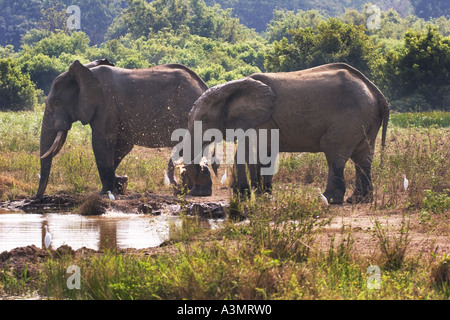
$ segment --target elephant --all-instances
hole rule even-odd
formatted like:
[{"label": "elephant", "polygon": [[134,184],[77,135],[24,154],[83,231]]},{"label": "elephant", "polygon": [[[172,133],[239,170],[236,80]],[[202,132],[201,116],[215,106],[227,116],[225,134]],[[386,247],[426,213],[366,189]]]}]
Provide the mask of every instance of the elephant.
[{"label": "elephant", "polygon": [[[371,169],[376,138],[379,130],[382,125],[382,145],[384,150],[390,110],[387,100],[378,88],[360,71],[345,63],[331,63],[299,71],[274,73],[256,73],[245,78],[218,85],[207,90],[195,103],[189,115],[188,132],[193,137],[196,121],[201,123],[202,136],[208,129],[218,129],[224,136],[227,129],[257,130],[259,140],[263,128],[269,132],[278,129],[278,152],[324,152],[328,167],[328,178],[324,195],[330,204],[343,204],[346,188],[344,178],[344,167],[350,157],[356,166],[356,183],[354,192],[346,201],[350,203],[364,203],[373,201],[373,188],[371,174]],[[239,194],[254,187],[263,192],[271,190],[273,173],[261,173],[261,169],[268,166],[258,158],[256,162],[250,164],[247,157],[244,163],[237,163],[235,157],[233,170],[234,174],[233,191]],[[185,162],[186,175],[193,181],[195,190],[208,187],[200,184],[205,180],[205,173],[194,160],[198,155],[195,154]],[[271,138],[267,145],[268,150],[274,149]],[[202,151],[212,142],[202,142]]]},{"label": "elephant", "polygon": [[[105,195],[108,191],[117,193],[121,191],[120,183],[124,180],[115,174],[116,169],[127,154],[137,145],[151,148],[172,146],[171,135],[172,131],[178,128],[186,128],[189,112],[193,104],[209,86],[194,72],[181,64],[170,64],[141,69],[125,69],[116,67],[106,59],[100,59],[84,65],[77,60],[70,65],[69,70],[56,77],[47,96],[40,137],[40,179],[36,198],[42,198],[48,184],[52,161],[61,149],[73,122],[80,121],[84,125],[90,124],[92,131],[92,146],[102,186],[101,193]],[[174,183],[173,173],[174,167],[172,161],[169,161],[169,175]]]}]

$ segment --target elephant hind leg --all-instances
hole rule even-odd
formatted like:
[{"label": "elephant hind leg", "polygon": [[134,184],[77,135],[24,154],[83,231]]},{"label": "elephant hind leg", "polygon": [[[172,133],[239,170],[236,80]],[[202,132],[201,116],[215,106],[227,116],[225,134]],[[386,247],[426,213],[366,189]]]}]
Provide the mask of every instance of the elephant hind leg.
[{"label": "elephant hind leg", "polygon": [[355,151],[351,157],[355,165],[356,173],[355,189],[353,195],[347,199],[347,203],[368,203],[372,202],[373,198],[373,188],[371,174],[371,170],[373,154],[373,147],[368,146],[360,151]]},{"label": "elephant hind leg", "polygon": [[[119,139],[116,143],[114,153],[114,173],[117,168],[128,153],[133,149],[133,145],[123,140]],[[124,194],[126,190],[128,183],[128,177],[125,175],[121,176],[115,175],[114,193],[119,194]]]}]

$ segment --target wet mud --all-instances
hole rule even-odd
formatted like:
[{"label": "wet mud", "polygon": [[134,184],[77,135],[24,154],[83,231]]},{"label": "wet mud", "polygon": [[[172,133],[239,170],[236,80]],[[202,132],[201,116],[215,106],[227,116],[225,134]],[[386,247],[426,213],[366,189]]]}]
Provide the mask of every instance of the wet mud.
[{"label": "wet mud", "polygon": [[228,202],[227,196],[217,197],[207,197],[201,198],[188,196],[184,197],[158,194],[147,192],[145,194],[129,193],[122,195],[116,195],[114,200],[110,200],[107,195],[92,194],[88,195],[71,195],[62,193],[53,195],[46,196],[41,199],[31,198],[2,202],[0,202],[0,211],[7,212],[42,213],[65,213],[69,212],[84,215],[100,215],[105,213],[109,210],[113,210],[131,214],[142,214],[159,215],[163,212],[175,215],[183,213],[189,215],[196,215],[201,217],[217,219],[225,218],[227,214]]}]

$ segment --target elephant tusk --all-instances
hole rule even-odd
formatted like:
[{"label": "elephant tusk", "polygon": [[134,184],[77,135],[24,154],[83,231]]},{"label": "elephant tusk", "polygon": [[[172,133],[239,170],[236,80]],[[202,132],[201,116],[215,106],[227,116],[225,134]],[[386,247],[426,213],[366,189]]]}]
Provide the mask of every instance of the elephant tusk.
[{"label": "elephant tusk", "polygon": [[41,159],[43,159],[49,156],[50,154],[55,153],[54,155],[56,155],[59,151],[61,148],[63,143],[64,143],[66,136],[66,132],[64,131],[58,131],[57,135],[52,145],[45,154],[41,156]]}]

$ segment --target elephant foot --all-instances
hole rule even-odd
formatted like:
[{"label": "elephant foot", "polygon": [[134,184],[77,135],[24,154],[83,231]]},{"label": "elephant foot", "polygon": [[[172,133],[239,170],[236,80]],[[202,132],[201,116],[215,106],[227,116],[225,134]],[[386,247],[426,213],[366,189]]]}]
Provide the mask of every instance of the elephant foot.
[{"label": "elephant foot", "polygon": [[239,187],[233,187],[233,196],[241,199],[249,199],[251,196],[251,192],[249,186],[243,186]]},{"label": "elephant foot", "polygon": [[256,189],[256,193],[259,194],[263,194],[267,193],[268,194],[272,194],[273,189],[272,184],[267,184],[263,186]]},{"label": "elephant foot", "polygon": [[194,196],[211,196],[212,194],[212,182],[211,184],[201,185],[195,184],[189,193],[189,195]]},{"label": "elephant foot", "polygon": [[339,196],[335,195],[332,195],[326,192],[323,193],[323,194],[326,198],[327,199],[329,204],[343,204],[344,202],[344,197],[343,195]]},{"label": "elephant foot", "polygon": [[371,194],[367,194],[364,196],[365,195],[354,194],[351,196],[347,198],[346,202],[352,204],[367,203],[371,203],[373,200],[373,194],[369,193]]},{"label": "elephant foot", "polygon": [[184,184],[180,184],[180,185],[173,186],[173,195],[176,196],[181,195],[185,195],[189,194],[190,189],[185,185]]},{"label": "elephant foot", "polygon": [[119,194],[125,194],[127,188],[128,182],[128,178],[125,174],[125,176],[116,176],[115,178],[115,182],[114,193]]},{"label": "elephant foot", "polygon": [[183,188],[187,188],[189,190],[193,188],[194,186],[194,185],[191,179],[190,180],[185,171],[181,173],[181,178],[182,182],[181,183],[183,187]]}]

